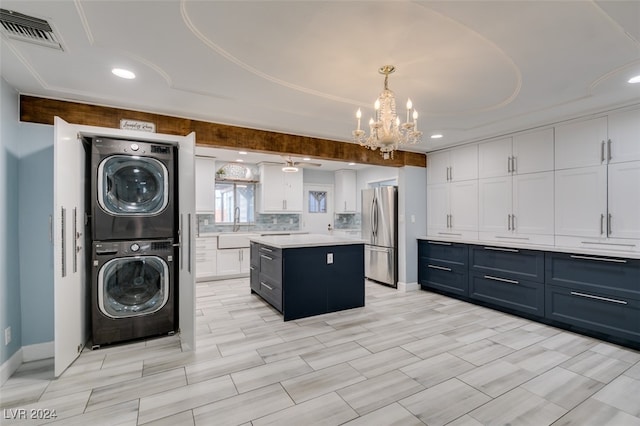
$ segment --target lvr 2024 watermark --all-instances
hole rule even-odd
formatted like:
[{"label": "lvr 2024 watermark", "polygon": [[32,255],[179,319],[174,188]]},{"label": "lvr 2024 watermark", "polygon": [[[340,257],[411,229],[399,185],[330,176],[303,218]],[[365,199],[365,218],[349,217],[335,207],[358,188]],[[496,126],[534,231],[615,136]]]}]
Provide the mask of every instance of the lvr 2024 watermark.
[{"label": "lvr 2024 watermark", "polygon": [[3,409],[3,419],[10,420],[31,420],[35,419],[44,420],[53,420],[57,418],[56,409],[31,409],[17,408],[13,409],[9,408],[10,409]]}]

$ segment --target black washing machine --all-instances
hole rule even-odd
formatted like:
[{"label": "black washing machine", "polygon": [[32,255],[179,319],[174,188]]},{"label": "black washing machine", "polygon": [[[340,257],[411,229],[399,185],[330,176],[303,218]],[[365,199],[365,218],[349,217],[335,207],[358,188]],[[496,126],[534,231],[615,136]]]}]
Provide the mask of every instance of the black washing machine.
[{"label": "black washing machine", "polygon": [[157,240],[116,241],[94,242],[92,250],[92,283],[91,297],[93,347],[97,349],[101,345],[164,334],[172,334],[177,328],[177,303],[175,279],[174,254],[175,248],[171,239]]},{"label": "black washing machine", "polygon": [[176,199],[174,194],[177,159],[175,146],[157,143],[96,137],[91,140],[91,195],[92,241],[123,240],[133,240],[147,238],[176,238],[175,213]]}]

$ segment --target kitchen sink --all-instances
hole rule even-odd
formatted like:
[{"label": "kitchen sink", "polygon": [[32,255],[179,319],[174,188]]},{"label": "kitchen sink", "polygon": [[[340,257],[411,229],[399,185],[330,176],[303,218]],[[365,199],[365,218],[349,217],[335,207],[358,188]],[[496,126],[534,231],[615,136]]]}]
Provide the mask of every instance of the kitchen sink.
[{"label": "kitchen sink", "polygon": [[257,237],[261,234],[249,233],[223,233],[218,236],[218,249],[233,248],[246,248],[250,247],[250,238]]}]

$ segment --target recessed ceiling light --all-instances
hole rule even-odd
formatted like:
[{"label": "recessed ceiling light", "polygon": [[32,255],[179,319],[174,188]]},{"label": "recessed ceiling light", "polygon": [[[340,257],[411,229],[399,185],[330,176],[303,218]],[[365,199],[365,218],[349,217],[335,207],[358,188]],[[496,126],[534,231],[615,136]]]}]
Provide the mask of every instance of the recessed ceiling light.
[{"label": "recessed ceiling light", "polygon": [[126,79],[133,79],[137,76],[131,71],[124,69],[118,68],[114,68],[113,70],[112,68],[112,73],[117,76]]},{"label": "recessed ceiling light", "polygon": [[303,158],[304,161],[308,161],[312,160],[308,157]]},{"label": "recessed ceiling light", "polygon": [[353,162],[351,162],[347,164],[350,166],[353,166],[357,164]]},{"label": "recessed ceiling light", "polygon": [[441,134],[434,134],[429,137],[432,139],[438,139],[443,137],[443,135]]},{"label": "recessed ceiling light", "polygon": [[245,151],[239,151],[238,153],[241,155],[247,155],[247,152]]},{"label": "recessed ceiling light", "polygon": [[640,75],[637,75],[628,80],[628,83],[640,83]]},{"label": "recessed ceiling light", "polygon": [[244,162],[244,160],[242,159],[236,159],[236,162]]}]

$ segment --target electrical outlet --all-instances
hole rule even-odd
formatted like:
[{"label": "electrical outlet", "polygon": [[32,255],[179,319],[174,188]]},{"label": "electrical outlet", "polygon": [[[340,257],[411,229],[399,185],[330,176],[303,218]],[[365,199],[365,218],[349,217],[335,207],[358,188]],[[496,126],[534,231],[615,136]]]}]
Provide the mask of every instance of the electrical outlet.
[{"label": "electrical outlet", "polygon": [[327,253],[327,264],[333,264],[333,253]]},{"label": "electrical outlet", "polygon": [[209,220],[208,219],[204,219],[204,225],[209,225]]},{"label": "electrical outlet", "polygon": [[273,220],[273,224],[277,224],[277,218],[274,217]]},{"label": "electrical outlet", "polygon": [[6,327],[4,331],[4,337],[5,345],[7,345],[11,342],[12,338],[11,327],[9,326],[10,327]]}]

